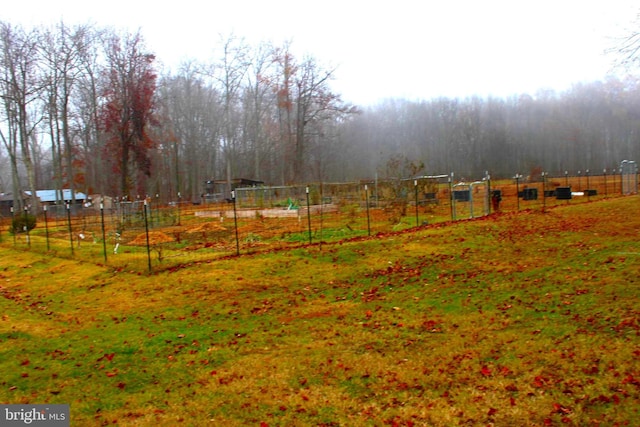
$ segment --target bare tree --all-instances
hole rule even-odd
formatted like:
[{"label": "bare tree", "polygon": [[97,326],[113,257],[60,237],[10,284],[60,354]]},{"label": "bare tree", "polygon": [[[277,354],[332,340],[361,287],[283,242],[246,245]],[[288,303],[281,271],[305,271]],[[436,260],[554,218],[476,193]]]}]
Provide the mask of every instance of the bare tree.
[{"label": "bare tree", "polygon": [[274,61],[278,67],[278,77],[274,81],[274,89],[277,96],[276,100],[277,104],[279,135],[279,149],[282,163],[280,167],[281,175],[281,184],[285,184],[291,182],[293,173],[289,172],[294,160],[290,153],[294,144],[293,97],[294,77],[297,71],[297,66],[293,55],[290,50],[290,44],[286,43],[283,47],[279,48],[274,51]]},{"label": "bare tree", "polygon": [[80,163],[79,150],[75,147],[73,133],[80,133],[80,129],[72,130],[72,122],[78,119],[78,114],[73,117],[72,103],[78,89],[79,83],[88,70],[85,64],[92,35],[92,29],[87,26],[79,26],[72,28],[61,22],[53,29],[45,32],[42,47],[42,61],[47,83],[47,94],[46,99],[49,121],[49,130],[52,142],[52,155],[54,175],[54,181],[58,190],[68,186],[71,194],[71,199],[75,200],[76,185],[85,183],[84,171],[76,170]]},{"label": "bare tree", "polygon": [[634,27],[629,32],[629,34],[621,38],[608,52],[616,56],[616,66],[629,69],[637,69],[640,64],[640,13],[639,11],[635,19]]},{"label": "bare tree", "polygon": [[99,105],[100,100],[99,93],[100,64],[99,43],[100,37],[106,35],[106,31],[87,27],[87,31],[79,34],[84,40],[81,44],[81,53],[80,58],[83,71],[78,75],[79,79],[76,84],[76,96],[73,101],[77,116],[78,126],[81,136],[81,148],[85,171],[87,186],[88,191],[97,190],[101,194],[105,194],[107,175],[105,166],[98,154],[104,149],[104,135],[100,130]]},{"label": "bare tree", "polygon": [[[31,144],[38,141],[32,136],[40,119],[34,116],[35,105],[39,99],[43,86],[38,74],[38,50],[40,35],[37,31],[26,32],[22,28],[14,27],[8,24],[0,23],[0,41],[1,45],[0,58],[1,75],[0,80],[0,90],[4,105],[5,118],[8,130],[8,136],[2,138],[9,152],[12,165],[12,175],[14,200],[21,209],[21,197],[17,196],[21,188],[18,175],[18,150],[27,174],[28,186],[34,196],[36,189],[36,172],[33,160]],[[33,197],[33,209],[37,209],[37,199]]]},{"label": "bare tree", "polygon": [[258,46],[252,56],[250,72],[247,77],[244,108],[247,125],[246,138],[249,143],[247,151],[253,153],[253,178],[260,180],[267,175],[262,166],[264,158],[273,149],[269,144],[273,139],[272,112],[275,105],[275,99],[272,89],[272,83],[274,79],[273,52],[274,48],[271,44],[263,43]]},{"label": "bare tree", "polygon": [[277,86],[278,102],[280,117],[281,138],[285,149],[286,180],[292,182],[300,182],[309,177],[306,173],[310,164],[306,163],[307,144],[312,138],[318,141],[323,138],[315,138],[322,134],[322,123],[340,116],[357,112],[356,108],[343,102],[338,94],[332,91],[329,84],[336,69],[325,69],[312,56],[306,58],[298,65],[286,44],[282,49],[276,51],[276,60],[280,68],[280,81]]},{"label": "bare tree", "polygon": [[[165,147],[170,156],[172,164],[168,165],[175,184],[175,196],[179,190],[195,201],[202,190],[203,181],[212,178],[218,164],[223,119],[222,104],[220,93],[207,78],[203,71],[204,65],[191,61],[187,61],[181,65],[177,75],[164,77],[161,87],[161,96],[166,118],[164,126],[168,126],[166,139],[171,140],[170,146]],[[169,142],[163,139],[162,144]]]},{"label": "bare tree", "polygon": [[225,174],[228,185],[228,192],[231,192],[231,181],[233,177],[236,152],[239,141],[242,136],[240,132],[240,98],[241,92],[249,66],[249,47],[242,39],[230,34],[222,43],[222,55],[214,65],[213,76],[218,82],[222,98],[223,112],[223,130],[221,143],[225,166]]}]

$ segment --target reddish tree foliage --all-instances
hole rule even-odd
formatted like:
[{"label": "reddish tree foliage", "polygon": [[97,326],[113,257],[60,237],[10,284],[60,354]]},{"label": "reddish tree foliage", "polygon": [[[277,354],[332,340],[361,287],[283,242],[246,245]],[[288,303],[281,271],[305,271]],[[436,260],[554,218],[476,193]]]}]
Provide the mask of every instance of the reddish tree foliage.
[{"label": "reddish tree foliage", "polygon": [[102,121],[104,130],[109,137],[104,159],[111,162],[113,172],[119,176],[121,195],[128,196],[136,181],[140,184],[140,180],[151,175],[151,159],[149,153],[156,145],[149,132],[149,126],[156,124],[154,116],[155,110],[156,74],[153,68],[154,55],[142,52],[142,42],[139,34],[122,40],[115,36],[108,42],[107,55],[109,62],[109,70],[106,77],[106,85],[103,92],[106,102],[102,111]]}]

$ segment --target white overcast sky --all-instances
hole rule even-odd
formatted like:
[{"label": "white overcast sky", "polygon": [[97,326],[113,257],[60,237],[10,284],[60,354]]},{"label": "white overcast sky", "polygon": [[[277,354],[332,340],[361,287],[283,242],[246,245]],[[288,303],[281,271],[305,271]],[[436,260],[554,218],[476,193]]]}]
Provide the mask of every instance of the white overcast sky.
[{"label": "white overcast sky", "polygon": [[191,58],[207,61],[213,57],[213,49],[221,34],[234,34],[255,42],[270,40],[278,44],[291,39],[294,52],[310,54],[328,67],[337,67],[333,88],[346,100],[359,105],[372,104],[389,97],[416,100],[443,97],[491,96],[504,97],[524,93],[534,94],[539,89],[567,90],[574,83],[603,80],[611,70],[612,58],[603,53],[619,38],[630,31],[640,10],[638,0],[386,0],[239,0],[179,1],[111,0],[106,1],[76,0],[5,0],[0,8],[0,20],[26,26],[51,24],[63,20],[66,24],[91,23],[136,31],[140,29],[149,47],[166,66],[174,69],[182,59]]}]

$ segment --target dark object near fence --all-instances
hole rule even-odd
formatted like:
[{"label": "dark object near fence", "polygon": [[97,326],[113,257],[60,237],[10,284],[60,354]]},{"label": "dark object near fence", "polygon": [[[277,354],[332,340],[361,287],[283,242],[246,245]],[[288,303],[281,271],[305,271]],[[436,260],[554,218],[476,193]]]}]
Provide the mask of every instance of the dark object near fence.
[{"label": "dark object near fence", "polygon": [[433,204],[438,204],[437,194],[434,192],[425,192],[424,195],[424,199],[420,201],[420,205]]},{"label": "dark object near fence", "polygon": [[556,195],[556,199],[561,200],[568,200],[572,199],[571,188],[572,187],[557,187],[555,191]]},{"label": "dark object near fence", "polygon": [[545,190],[544,193],[544,197],[555,197],[556,195],[556,191],[554,190]]},{"label": "dark object near fence", "polygon": [[491,196],[492,208],[494,212],[498,212],[500,209],[500,203],[502,199],[502,194],[501,190],[492,190],[491,192]]},{"label": "dark object near fence", "polygon": [[537,188],[525,188],[524,190],[519,193],[519,197],[523,199],[524,200],[537,200],[538,196],[538,192]]},{"label": "dark object near fence", "polygon": [[455,201],[459,201],[468,202],[470,199],[470,191],[468,190],[454,190],[453,193],[454,199]]},{"label": "dark object near fence", "polygon": [[588,190],[584,190],[585,197],[586,196],[596,196],[597,194],[597,190],[593,189],[586,189]]}]

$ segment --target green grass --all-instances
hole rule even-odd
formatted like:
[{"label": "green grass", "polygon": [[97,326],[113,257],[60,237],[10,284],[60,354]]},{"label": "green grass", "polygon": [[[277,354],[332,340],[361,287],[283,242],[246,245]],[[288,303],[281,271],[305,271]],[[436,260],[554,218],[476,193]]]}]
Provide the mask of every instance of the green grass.
[{"label": "green grass", "polygon": [[638,237],[640,199],[629,197],[539,211],[526,211],[329,244],[290,248],[202,262],[149,275],[0,247],[0,401],[4,403],[70,403],[72,425],[326,425],[633,425],[640,417],[640,317],[639,302],[640,244]]}]

